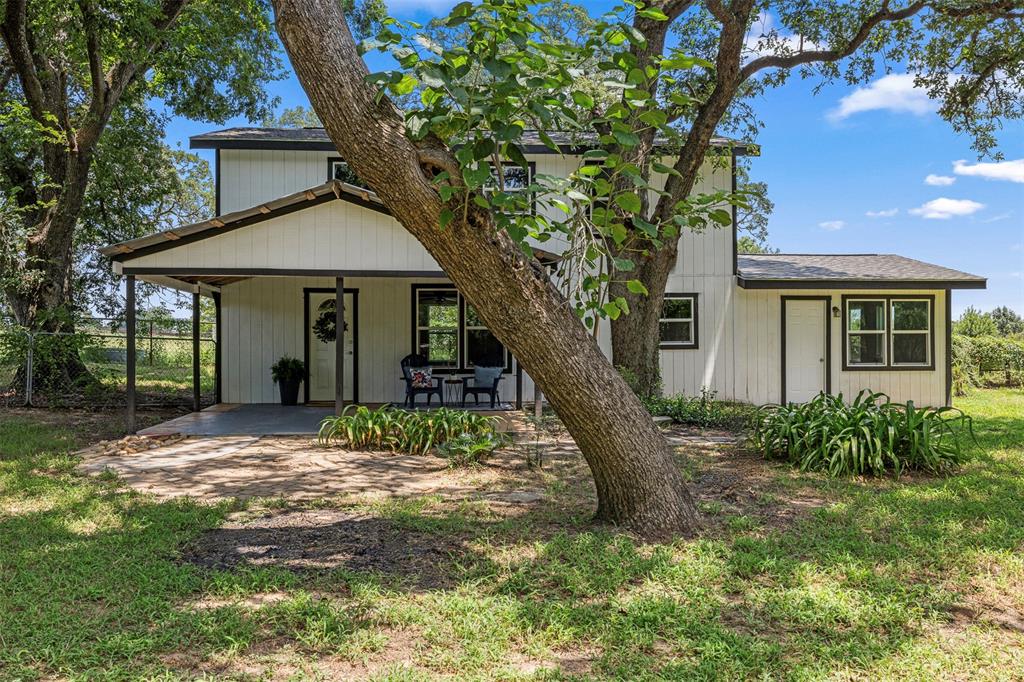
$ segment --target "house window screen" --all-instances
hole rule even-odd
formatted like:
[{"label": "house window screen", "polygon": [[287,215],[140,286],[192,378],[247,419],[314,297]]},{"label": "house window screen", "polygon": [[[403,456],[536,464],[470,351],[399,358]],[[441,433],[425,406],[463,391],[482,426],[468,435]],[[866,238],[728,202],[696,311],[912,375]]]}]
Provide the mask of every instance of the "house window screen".
[{"label": "house window screen", "polygon": [[457,291],[450,289],[419,289],[416,293],[417,319],[417,352],[427,357],[429,364],[448,367],[459,367],[459,297]]}]

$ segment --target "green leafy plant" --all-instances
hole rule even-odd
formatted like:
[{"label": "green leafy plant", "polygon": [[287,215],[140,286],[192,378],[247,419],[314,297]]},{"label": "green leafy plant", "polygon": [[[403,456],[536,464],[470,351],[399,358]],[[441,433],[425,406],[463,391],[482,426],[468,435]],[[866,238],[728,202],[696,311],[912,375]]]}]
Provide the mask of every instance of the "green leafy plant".
[{"label": "green leafy plant", "polygon": [[458,437],[466,436],[476,439],[490,438],[497,439],[496,418],[473,414],[469,412],[444,408],[429,412],[407,411],[385,406],[373,411],[362,405],[346,407],[341,415],[328,417],[321,422],[319,433],[319,443],[326,446],[333,442],[355,449],[377,449],[412,454],[424,454]]},{"label": "green leafy plant", "polygon": [[298,381],[302,381],[305,376],[305,366],[304,362],[298,359],[287,356],[282,356],[271,368],[272,378],[275,383],[285,383]]},{"label": "green leafy plant", "polygon": [[761,407],[755,418],[751,443],[767,457],[789,461],[804,470],[826,471],[831,475],[881,475],[891,471],[897,476],[905,469],[915,469],[936,473],[949,471],[967,460],[962,441],[968,436],[973,439],[972,419],[955,407],[917,408],[912,401],[902,404],[892,403],[887,395],[864,390],[848,405],[841,395],[822,394],[805,404],[771,405]]},{"label": "green leafy plant", "polygon": [[449,467],[453,468],[477,465],[492,454],[496,450],[508,444],[510,439],[507,434],[501,433],[484,434],[476,435],[469,433],[463,433],[437,447],[438,454],[448,460]]},{"label": "green leafy plant", "polygon": [[652,416],[671,418],[674,423],[699,426],[703,428],[743,428],[749,423],[753,408],[750,404],[717,400],[715,391],[703,386],[699,396],[687,396],[682,394],[646,398],[641,400]]}]

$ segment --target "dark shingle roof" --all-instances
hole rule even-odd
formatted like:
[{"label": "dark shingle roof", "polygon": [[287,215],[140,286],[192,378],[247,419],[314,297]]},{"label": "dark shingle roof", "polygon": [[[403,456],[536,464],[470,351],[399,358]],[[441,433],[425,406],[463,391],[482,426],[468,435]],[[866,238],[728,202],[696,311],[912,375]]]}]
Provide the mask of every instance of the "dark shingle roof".
[{"label": "dark shingle roof", "polygon": [[986,279],[975,275],[893,254],[760,254],[756,255],[739,255],[736,260],[740,285],[750,288],[784,288],[788,282],[803,285],[820,282],[824,288],[837,284],[865,283],[872,284],[896,283],[921,285],[925,288],[942,285],[938,288],[986,288]]},{"label": "dark shingle roof", "polygon": [[[323,128],[278,128],[237,127],[200,134],[190,138],[190,147],[197,149],[211,148],[260,149],[300,149],[318,151],[334,151],[335,147]],[[550,132],[550,137],[565,151],[592,146],[596,136],[564,132]],[[712,139],[712,147],[735,149],[737,154],[756,154],[757,147],[723,137],[716,137]],[[533,153],[552,153],[543,143],[535,130],[526,130],[522,139],[527,151]]]}]

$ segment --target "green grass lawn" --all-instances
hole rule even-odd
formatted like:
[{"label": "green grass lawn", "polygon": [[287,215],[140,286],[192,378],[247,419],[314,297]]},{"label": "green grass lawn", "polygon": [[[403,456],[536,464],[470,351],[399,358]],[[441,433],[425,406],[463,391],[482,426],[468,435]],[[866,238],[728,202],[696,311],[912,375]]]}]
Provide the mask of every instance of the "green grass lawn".
[{"label": "green grass lawn", "polygon": [[[959,474],[945,478],[914,476],[893,480],[833,480],[765,462],[767,488],[757,493],[765,513],[729,514],[726,506],[705,502],[709,531],[698,538],[651,546],[588,525],[570,491],[551,485],[555,503],[522,516],[499,513],[482,503],[451,503],[432,497],[371,505],[357,510],[423,542],[433,538],[451,554],[438,568],[449,579],[433,586],[338,570],[301,574],[278,569],[208,570],[180,561],[181,549],[241,506],[202,506],[186,501],[157,503],[110,480],[85,479],[72,472],[79,433],[26,418],[0,418],[0,679],[127,679],[150,678],[327,679],[357,676],[392,680],[458,678],[545,679],[612,677],[634,679],[1024,679],[1024,391],[981,390],[957,404],[974,416],[978,442],[973,459]],[[791,503],[794,513],[786,523],[773,518],[771,511]],[[699,483],[703,464],[697,459],[687,471]]]}]

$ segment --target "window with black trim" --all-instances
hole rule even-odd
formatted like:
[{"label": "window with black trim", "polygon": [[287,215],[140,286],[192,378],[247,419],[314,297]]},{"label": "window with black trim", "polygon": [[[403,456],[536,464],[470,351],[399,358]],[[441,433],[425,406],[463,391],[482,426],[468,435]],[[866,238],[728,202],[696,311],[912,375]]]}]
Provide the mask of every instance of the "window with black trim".
[{"label": "window with black trim", "polygon": [[464,300],[464,332],[465,368],[482,367],[506,367],[506,352],[503,346],[481,320],[472,305]]},{"label": "window with black trim", "polygon": [[420,288],[415,291],[416,315],[416,335],[417,345],[416,352],[427,357],[430,365],[453,367],[459,367],[459,294],[453,289],[440,289]]},{"label": "window with black trim", "polygon": [[844,297],[845,319],[845,330],[844,364],[846,369],[933,369],[933,350],[934,298],[930,296],[889,296],[863,297]]},{"label": "window with black trim", "polygon": [[890,350],[893,366],[918,366],[930,364],[931,314],[931,301],[927,299],[899,299],[891,301],[891,333]]},{"label": "window with black trim", "polygon": [[351,169],[347,163],[342,158],[330,158],[328,161],[328,181],[337,180],[360,187],[366,187],[366,183],[361,180]]},{"label": "window with black trim", "polygon": [[662,315],[659,322],[660,334],[660,347],[665,348],[697,348],[698,320],[697,294],[684,294],[666,293],[663,306]]},{"label": "window with black trim", "polygon": [[530,188],[533,182],[535,174],[535,162],[529,162],[526,168],[513,163],[501,163],[501,178],[492,163],[492,178],[489,184],[484,189],[485,194],[490,194],[499,187],[503,187],[504,195],[499,198],[493,199],[496,209],[508,215],[529,215],[535,213],[535,203],[533,194]]},{"label": "window with black trim", "polygon": [[413,289],[414,323],[414,352],[426,356],[429,364],[445,371],[467,371],[477,367],[504,367],[506,372],[511,371],[511,356],[490,330],[486,326],[473,307],[454,287],[414,284]]},{"label": "window with black trim", "polygon": [[870,366],[886,366],[886,299],[881,299],[847,300],[847,357],[849,365]]}]

